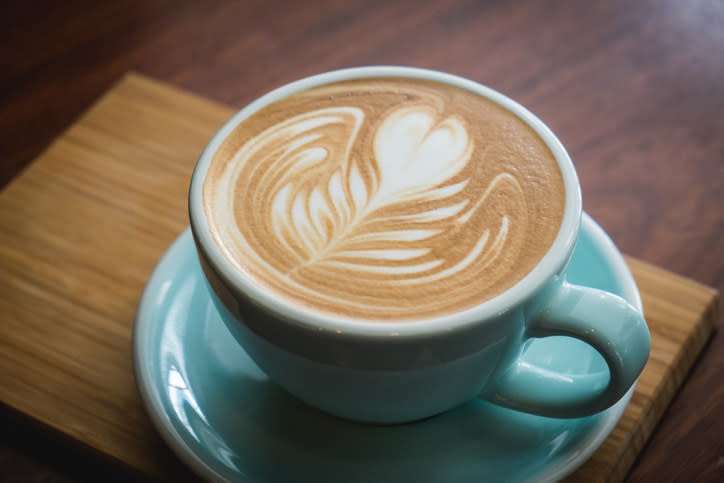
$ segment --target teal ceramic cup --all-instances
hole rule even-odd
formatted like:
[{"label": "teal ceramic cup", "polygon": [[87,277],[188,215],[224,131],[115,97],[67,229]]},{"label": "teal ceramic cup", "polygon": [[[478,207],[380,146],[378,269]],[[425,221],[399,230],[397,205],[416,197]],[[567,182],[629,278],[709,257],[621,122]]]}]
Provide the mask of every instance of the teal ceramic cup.
[{"label": "teal ceramic cup", "polygon": [[[288,84],[254,101],[225,124],[202,153],[192,177],[189,198],[190,221],[195,243],[216,307],[230,332],[265,373],[284,389],[314,407],[344,418],[371,423],[400,423],[422,419],[448,410],[478,396],[501,406],[545,416],[574,418],[594,414],[611,406],[631,388],[645,364],[650,350],[649,332],[641,313],[621,298],[608,292],[570,284],[566,281],[566,267],[573,253],[581,225],[582,207],[579,182],[569,156],[551,130],[525,108],[494,90],[465,79],[436,71],[399,67],[364,67],[325,73]],[[509,290],[472,308],[445,316],[410,322],[375,323],[337,318],[298,307],[268,292],[232,266],[214,240],[204,211],[203,186],[212,156],[232,130],[253,112],[293,93],[319,85],[368,77],[397,77],[432,80],[463,88],[493,101],[525,121],[547,144],[559,164],[565,187],[565,207],[561,227],[551,247],[531,272]],[[531,340],[552,336],[574,337],[594,348],[605,361],[608,371],[562,373],[544,366],[532,365],[520,356]],[[580,351],[581,366],[590,363],[590,348],[584,344],[570,344],[570,351]],[[562,345],[551,344],[552,352]]]}]

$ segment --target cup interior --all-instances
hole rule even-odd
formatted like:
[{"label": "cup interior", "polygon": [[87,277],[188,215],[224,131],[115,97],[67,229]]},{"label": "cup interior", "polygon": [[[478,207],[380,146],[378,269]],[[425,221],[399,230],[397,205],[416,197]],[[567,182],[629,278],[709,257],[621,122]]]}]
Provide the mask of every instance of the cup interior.
[{"label": "cup interior", "polygon": [[[189,195],[189,205],[191,224],[197,244],[206,256],[213,270],[230,285],[277,318],[312,327],[368,337],[388,336],[394,333],[397,337],[424,336],[481,323],[492,315],[505,312],[533,295],[553,276],[561,272],[569,260],[578,235],[582,210],[579,182],[571,160],[561,143],[547,126],[527,109],[501,93],[470,80],[437,71],[406,67],[382,66],[369,66],[328,72],[296,81],[274,90],[254,101],[236,114],[220,129],[202,153],[193,175]],[[462,88],[489,99],[516,115],[530,126],[548,146],[558,162],[565,186],[565,208],[560,230],[549,250],[533,270],[509,290],[472,308],[448,315],[417,321],[379,323],[341,319],[308,310],[292,304],[267,292],[234,268],[217,246],[210,232],[203,206],[202,188],[205,177],[214,154],[225,139],[239,123],[261,108],[296,92],[318,86],[347,80],[386,77],[425,79]]]}]

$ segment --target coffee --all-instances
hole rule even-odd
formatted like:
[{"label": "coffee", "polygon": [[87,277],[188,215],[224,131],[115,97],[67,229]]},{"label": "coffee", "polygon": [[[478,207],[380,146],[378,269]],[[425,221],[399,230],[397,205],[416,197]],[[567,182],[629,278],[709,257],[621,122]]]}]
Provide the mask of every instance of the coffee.
[{"label": "coffee", "polygon": [[253,282],[293,304],[317,312],[354,320],[381,321],[423,320],[465,310],[501,294],[521,280],[536,266],[555,240],[562,221],[566,194],[560,169],[550,149],[531,127],[506,109],[479,94],[435,81],[401,78],[357,79],[314,87],[268,105],[248,116],[227,136],[213,156],[203,187],[204,208],[214,239],[228,260]]}]

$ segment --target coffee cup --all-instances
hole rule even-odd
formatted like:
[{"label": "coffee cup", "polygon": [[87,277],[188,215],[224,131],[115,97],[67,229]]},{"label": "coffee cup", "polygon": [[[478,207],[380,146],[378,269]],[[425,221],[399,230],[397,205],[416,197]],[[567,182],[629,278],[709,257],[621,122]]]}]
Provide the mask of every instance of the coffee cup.
[{"label": "coffee cup", "polygon": [[[605,410],[621,398],[635,382],[648,357],[651,337],[641,313],[615,294],[567,283],[566,270],[578,237],[582,213],[580,185],[568,154],[550,129],[524,107],[496,91],[469,80],[441,72],[405,67],[361,67],[315,75],[275,89],[242,109],[221,128],[202,153],[192,176],[189,200],[192,233],[213,301],[229,331],[270,379],[309,405],[343,418],[372,423],[402,423],[433,416],[478,397],[509,408],[550,417],[583,417]],[[609,368],[605,372],[570,374],[528,364],[520,355],[534,337],[565,336],[582,340],[600,353]]]}]

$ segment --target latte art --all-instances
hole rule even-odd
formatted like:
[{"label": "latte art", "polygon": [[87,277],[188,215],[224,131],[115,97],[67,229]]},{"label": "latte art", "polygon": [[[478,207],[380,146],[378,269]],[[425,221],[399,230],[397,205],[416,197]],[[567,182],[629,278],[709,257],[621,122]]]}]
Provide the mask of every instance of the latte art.
[{"label": "latte art", "polygon": [[283,298],[309,309],[360,320],[417,320],[463,310],[499,294],[524,277],[548,250],[560,226],[564,200],[562,176],[549,149],[525,123],[493,102],[462,89],[427,81],[392,79],[349,81],[310,89],[263,108],[237,126],[215,155],[204,185],[205,209],[216,241],[236,268]]}]

